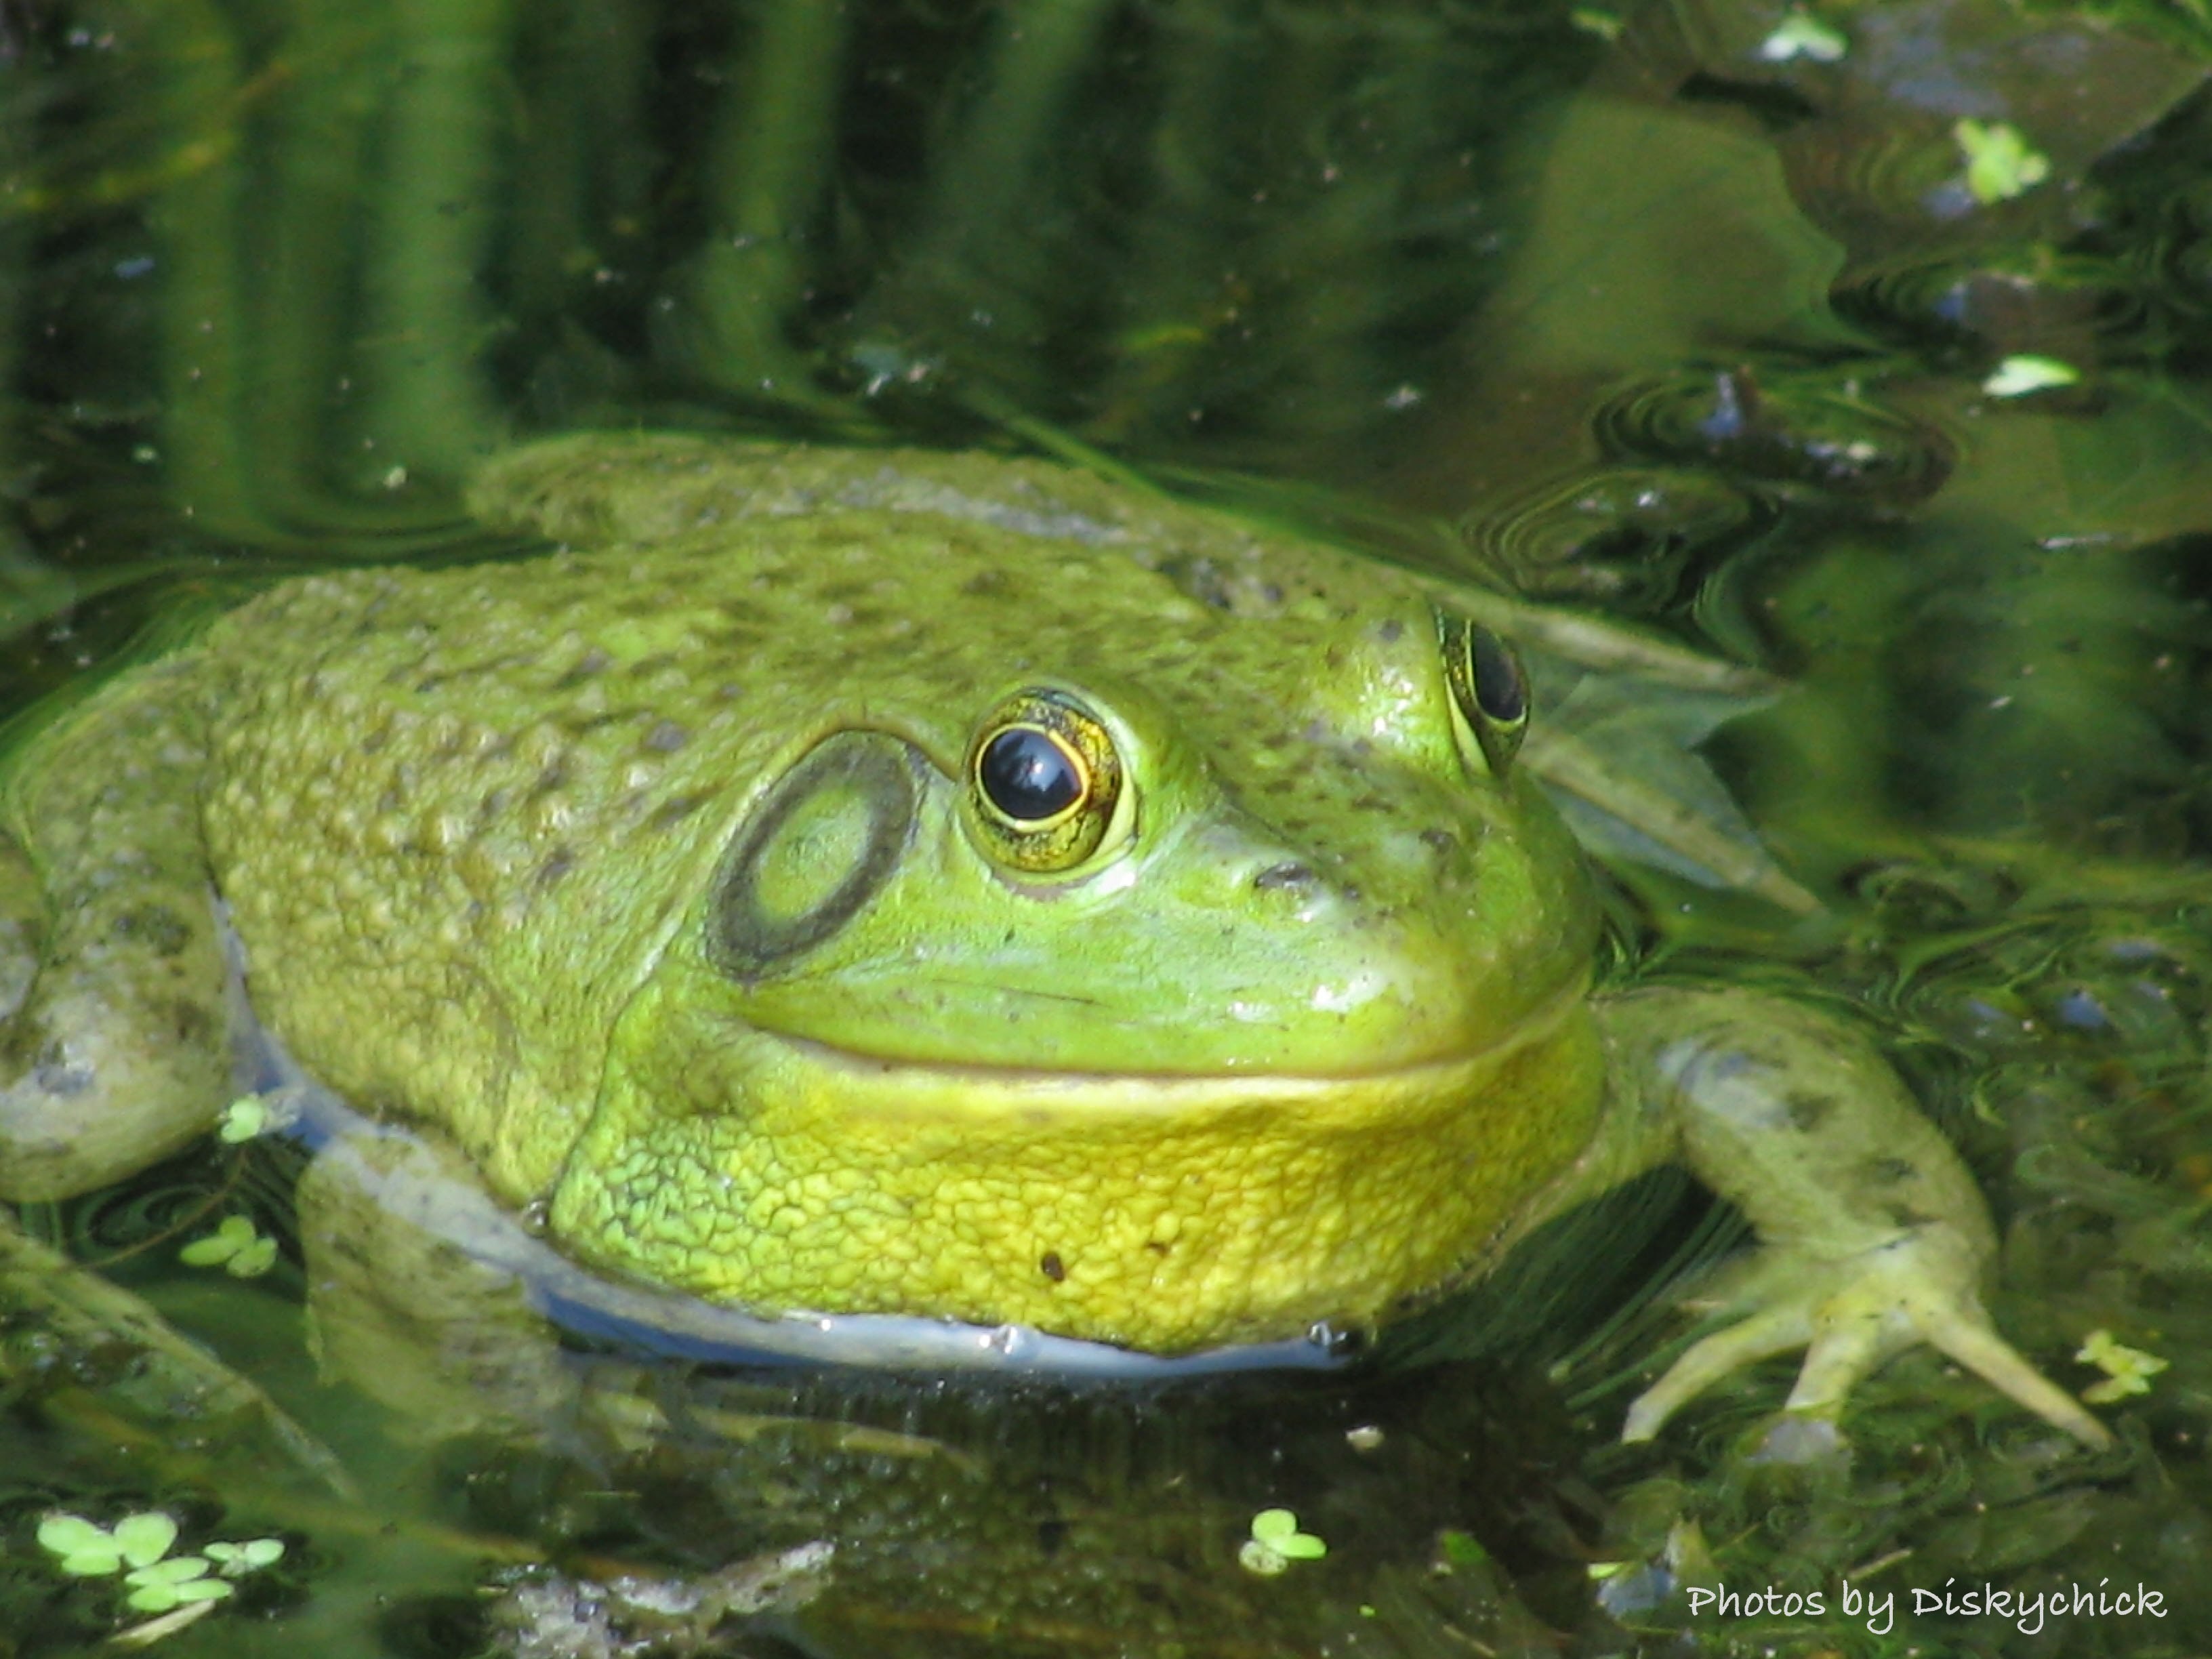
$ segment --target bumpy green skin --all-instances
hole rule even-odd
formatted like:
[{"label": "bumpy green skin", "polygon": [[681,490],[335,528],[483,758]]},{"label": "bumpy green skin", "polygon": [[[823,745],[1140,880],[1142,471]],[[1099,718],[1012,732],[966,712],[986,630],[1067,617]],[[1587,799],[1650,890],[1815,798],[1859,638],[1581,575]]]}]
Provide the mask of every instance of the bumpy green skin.
[{"label": "bumpy green skin", "polygon": [[[1530,778],[1491,763],[1452,701],[1430,601],[1387,570],[1040,464],[589,435],[520,451],[483,479],[478,516],[563,542],[553,556],[437,571],[363,571],[287,582],[223,618],[196,645],[117,679],[24,746],[0,798],[45,897],[40,965],[0,1056],[0,1196],[46,1197],[111,1181],[201,1133],[227,1092],[218,896],[243,944],[253,1010],[319,1077],[361,1104],[443,1127],[507,1203],[541,1207],[555,1240],[587,1262],[750,1307],[946,1314],[1171,1351],[1373,1319],[1474,1273],[1542,1216],[1656,1159],[1683,1154],[1760,1221],[1774,1273],[1750,1325],[1814,1347],[1801,1406],[1832,1412],[1850,1380],[1926,1326],[1862,1293],[1871,1259],[1911,1258],[1899,1283],[1984,1332],[1973,1285],[1992,1245],[1973,1187],[1877,1060],[1855,1058],[1819,1113],[1745,1105],[1734,1079],[1769,1075],[1768,1105],[1839,1047],[1832,1028],[1747,998],[1647,994],[1601,1020],[1583,998],[1595,917],[1578,856]],[[966,756],[995,708],[1025,690],[1076,699],[1107,729],[1124,772],[1121,816],[1095,860],[1048,876],[1009,867],[980,830]],[[1791,1173],[1886,1158],[1889,1192],[1834,1193]],[[2041,1393],[2030,1404],[2089,1438],[2063,1397],[2002,1350]],[[1881,1332],[1840,1352],[1820,1322],[1838,1310]]]}]

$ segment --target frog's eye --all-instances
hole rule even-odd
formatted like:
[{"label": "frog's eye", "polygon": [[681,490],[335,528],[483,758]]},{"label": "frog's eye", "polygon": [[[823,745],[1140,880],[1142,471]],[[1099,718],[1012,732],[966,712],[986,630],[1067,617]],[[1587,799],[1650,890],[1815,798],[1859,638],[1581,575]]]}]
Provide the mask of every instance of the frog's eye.
[{"label": "frog's eye", "polygon": [[1449,613],[1438,611],[1440,641],[1455,716],[1464,742],[1469,739],[1492,773],[1502,775],[1525,736],[1530,711],[1527,679],[1517,656],[1502,639],[1480,623]]},{"label": "frog's eye", "polygon": [[1121,766],[1112,735],[1103,724],[1065,693],[1042,690],[1015,694],[981,725],[969,750],[967,765],[969,823],[987,851],[998,860],[1024,874],[1060,874],[1076,870],[1118,846],[1128,830]]}]

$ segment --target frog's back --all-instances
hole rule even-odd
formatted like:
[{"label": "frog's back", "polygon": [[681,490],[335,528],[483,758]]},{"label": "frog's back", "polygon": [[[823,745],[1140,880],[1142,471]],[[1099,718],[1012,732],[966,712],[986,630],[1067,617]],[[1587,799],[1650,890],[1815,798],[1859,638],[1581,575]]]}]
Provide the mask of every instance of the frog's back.
[{"label": "frog's back", "polygon": [[684,899],[684,874],[726,818],[726,801],[773,741],[738,683],[700,676],[700,665],[743,653],[759,614],[728,589],[738,561],[699,549],[631,561],[619,550],[427,572],[362,571],[288,582],[223,620],[202,647],[215,685],[204,810],[208,851],[246,951],[256,1008],[299,1049],[318,1054],[331,1084],[363,1102],[441,1105],[503,1192],[535,1192],[597,1085],[597,1055],[569,1033],[605,1028]]}]

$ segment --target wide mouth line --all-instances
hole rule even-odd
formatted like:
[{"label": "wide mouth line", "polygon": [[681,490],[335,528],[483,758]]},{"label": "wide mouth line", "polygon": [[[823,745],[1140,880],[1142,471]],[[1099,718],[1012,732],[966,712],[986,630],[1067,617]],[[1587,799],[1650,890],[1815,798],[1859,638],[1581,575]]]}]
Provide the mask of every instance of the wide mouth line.
[{"label": "wide mouth line", "polygon": [[1441,1075],[1504,1056],[1548,1033],[1585,999],[1586,987],[1577,979],[1528,1012],[1492,1043],[1394,1065],[1322,1072],[1225,1067],[1208,1072],[1099,1071],[909,1059],[871,1054],[816,1039],[757,1026],[754,1030],[817,1065],[881,1079],[901,1079],[1072,1095],[1087,1089],[1121,1091],[1140,1089],[1166,1094],[1237,1095],[1291,1092],[1311,1095],[1358,1085],[1410,1082],[1428,1075]]}]

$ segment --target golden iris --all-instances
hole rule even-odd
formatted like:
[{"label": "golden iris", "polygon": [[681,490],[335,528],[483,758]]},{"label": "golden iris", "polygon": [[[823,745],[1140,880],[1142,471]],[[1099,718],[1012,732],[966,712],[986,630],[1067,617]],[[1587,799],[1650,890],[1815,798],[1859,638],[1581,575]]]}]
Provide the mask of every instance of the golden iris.
[{"label": "golden iris", "polygon": [[1516,654],[1498,635],[1480,623],[1452,613],[1437,612],[1440,644],[1455,709],[1463,733],[1492,774],[1502,775],[1524,738],[1529,719],[1529,698],[1526,677]]},{"label": "golden iris", "polygon": [[969,750],[967,765],[971,824],[986,848],[1001,862],[1026,873],[1063,873],[1080,866],[1099,852],[1115,823],[1122,793],[1122,770],[1112,735],[1102,722],[1065,693],[1042,690],[1018,692],[981,725]]}]

